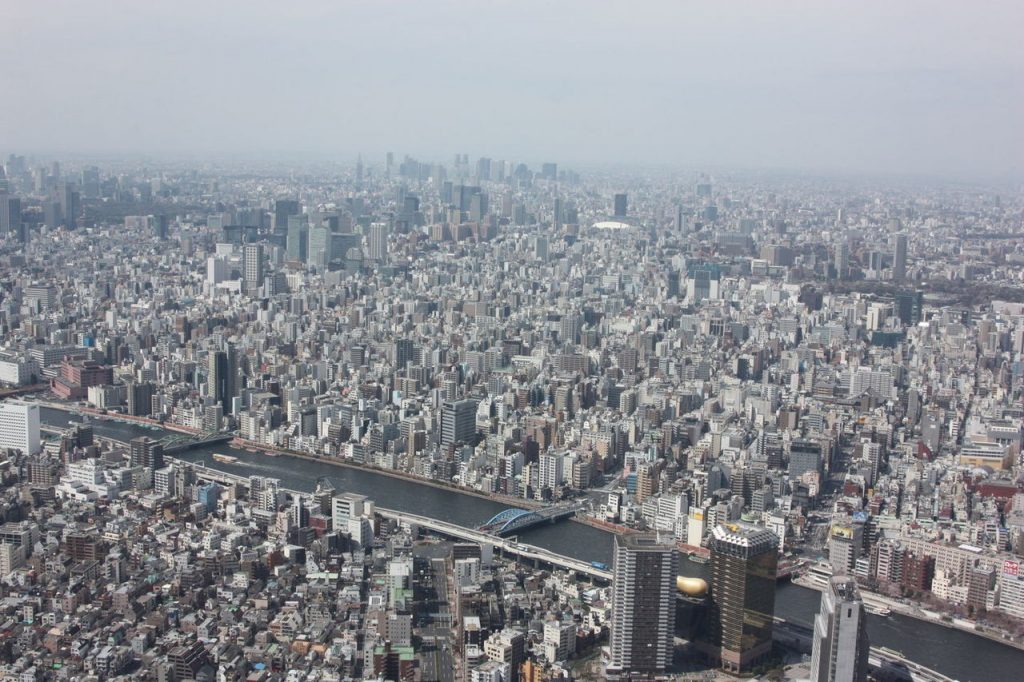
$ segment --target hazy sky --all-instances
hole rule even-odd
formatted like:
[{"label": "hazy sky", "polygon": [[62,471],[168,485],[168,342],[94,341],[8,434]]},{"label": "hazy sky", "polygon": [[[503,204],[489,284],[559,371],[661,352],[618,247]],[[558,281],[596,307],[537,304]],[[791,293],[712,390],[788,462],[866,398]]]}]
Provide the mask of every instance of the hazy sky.
[{"label": "hazy sky", "polygon": [[786,2],[615,2],[550,0],[505,2],[161,1],[1,0],[0,13],[0,152],[119,152],[222,154],[362,154],[373,161],[385,150],[445,161],[455,152],[532,161],[649,163],[995,176],[1024,173],[1024,2],[950,1]]}]

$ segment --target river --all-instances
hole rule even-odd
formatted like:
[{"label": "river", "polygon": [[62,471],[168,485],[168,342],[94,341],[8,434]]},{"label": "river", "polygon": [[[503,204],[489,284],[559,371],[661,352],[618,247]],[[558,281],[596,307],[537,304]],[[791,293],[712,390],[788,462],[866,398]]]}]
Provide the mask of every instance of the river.
[{"label": "river", "polygon": [[[284,487],[299,490],[313,490],[319,477],[327,477],[339,490],[363,493],[383,507],[419,514],[470,527],[479,525],[510,505],[389,476],[370,470],[339,466],[282,455],[274,458],[221,444],[201,447],[175,454],[178,459],[203,463],[217,469],[241,476],[258,475],[280,479]],[[1024,674],[1024,652],[966,632],[898,615],[883,618],[869,613],[867,623],[869,638],[873,646],[884,646],[901,652],[909,659],[958,680],[976,682],[1021,679]],[[611,563],[612,533],[579,523],[562,522],[530,528],[519,535],[522,541],[578,559]],[[792,584],[780,584],[776,593],[776,615],[798,624],[810,626],[820,604],[820,593]],[[95,434],[125,441],[141,435],[160,438],[163,432],[133,424],[108,421],[93,421]],[[41,410],[41,419],[46,425],[63,426],[79,417],[44,406]],[[706,577],[706,567],[684,560],[681,572],[693,577]],[[217,462],[211,458],[214,451],[239,458],[236,464]]]}]

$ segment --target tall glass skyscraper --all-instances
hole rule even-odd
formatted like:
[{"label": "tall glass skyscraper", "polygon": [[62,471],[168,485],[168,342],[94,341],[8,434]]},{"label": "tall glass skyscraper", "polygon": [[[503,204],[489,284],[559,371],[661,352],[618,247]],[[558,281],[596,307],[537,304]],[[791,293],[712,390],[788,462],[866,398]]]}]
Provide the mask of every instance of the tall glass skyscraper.
[{"label": "tall glass skyscraper", "polygon": [[745,673],[765,660],[771,652],[778,553],[778,536],[763,528],[733,524],[720,524],[713,529],[708,545],[711,552],[711,601],[706,638],[698,645],[711,661],[732,672]]}]

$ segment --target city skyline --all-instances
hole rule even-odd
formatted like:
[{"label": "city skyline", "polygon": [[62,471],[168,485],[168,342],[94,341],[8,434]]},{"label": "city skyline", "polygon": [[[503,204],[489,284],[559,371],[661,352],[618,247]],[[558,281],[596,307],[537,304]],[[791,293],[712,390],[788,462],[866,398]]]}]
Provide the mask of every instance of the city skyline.
[{"label": "city skyline", "polygon": [[1024,88],[1024,4],[1002,0],[876,3],[541,0],[340,1],[0,2],[0,526],[0,679],[33,682],[120,679],[136,682],[586,682],[755,678],[801,682],[1003,680],[1024,667]]},{"label": "city skyline", "polygon": [[[82,80],[56,79],[63,87],[43,88],[0,113],[0,147],[13,151],[271,156],[378,155],[391,148],[442,159],[452,149],[584,164],[687,165],[1020,180],[1023,139],[1016,121],[1024,117],[1021,50],[1011,31],[1022,22],[1020,6],[1011,3],[945,4],[941,13],[928,3],[868,5],[851,14],[840,3],[750,4],[728,9],[680,3],[655,3],[629,9],[608,3],[596,13],[577,3],[476,6],[450,2],[427,5],[344,5],[309,3],[283,17],[269,5],[192,4],[98,13],[75,5],[7,5],[0,51],[18,67],[8,74],[8,88],[20,92],[90,64],[92,77]],[[58,35],[64,46],[27,60],[20,55]],[[243,35],[252,49],[236,49],[235,35]],[[75,22],[76,32],[64,31],[62,22]],[[501,26],[500,33],[467,28]]]},{"label": "city skyline", "polygon": [[[443,682],[457,668],[485,682],[553,679],[570,669],[582,679],[694,668],[807,671],[840,661],[857,678],[869,643],[872,669],[922,665],[969,680],[959,659],[888,630],[866,644],[858,627],[897,612],[941,631],[938,638],[1005,638],[1021,632],[1024,595],[1017,554],[1024,545],[1024,497],[1014,485],[1022,470],[1024,319],[1019,193],[1008,190],[729,174],[591,173],[554,161],[531,164],[462,152],[436,163],[399,154],[316,168],[119,164],[7,155],[0,178],[0,382],[41,418],[7,401],[0,436],[10,449],[0,580],[13,589],[42,565],[33,534],[55,538],[40,551],[72,560],[96,598],[171,615],[173,601],[90,579],[98,570],[130,583],[138,572],[123,556],[164,553],[165,527],[190,539],[158,579],[199,599],[215,593],[245,611],[250,589],[277,596],[282,583],[250,583],[269,570],[301,590],[315,590],[326,573],[340,595],[386,582],[391,588],[360,615],[386,628],[342,626],[330,605],[311,606],[301,627],[289,600],[270,606],[280,637],[362,633],[358,663],[317,662],[309,682],[344,668],[354,676],[421,674]],[[163,636],[95,649],[80,664],[98,670],[136,670],[149,663],[184,677],[246,672],[222,663],[236,647],[172,628]],[[820,594],[835,576],[848,576],[865,596],[864,618],[846,628]],[[989,641],[988,671],[1015,666],[1017,651]],[[204,573],[213,561],[248,566],[253,575]],[[267,660],[269,641],[239,645],[254,660]],[[52,665],[50,658],[20,655],[10,666]],[[462,589],[506,604],[463,602]],[[927,623],[924,606],[957,621]],[[98,519],[62,530],[67,517]],[[210,617],[227,627],[230,610]]]}]

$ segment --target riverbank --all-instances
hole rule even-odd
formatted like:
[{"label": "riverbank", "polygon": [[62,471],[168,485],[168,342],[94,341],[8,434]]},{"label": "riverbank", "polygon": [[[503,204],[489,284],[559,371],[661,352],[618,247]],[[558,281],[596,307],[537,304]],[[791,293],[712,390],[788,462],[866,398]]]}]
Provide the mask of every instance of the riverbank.
[{"label": "riverbank", "polygon": [[606,521],[584,514],[577,514],[570,520],[612,533],[620,535],[641,532],[636,529],[630,528],[626,526]]},{"label": "riverbank", "polygon": [[[942,614],[922,608],[915,604],[908,604],[884,595],[861,588],[860,592],[866,607],[886,608],[895,613],[918,620],[945,627],[974,635],[1020,650],[1024,650],[1024,642],[1017,641],[1008,633],[982,629],[978,629],[977,624],[972,621],[954,618],[946,620]],[[793,581],[796,585],[819,592],[823,592],[824,586],[815,581],[802,577],[794,577]]]},{"label": "riverbank", "polygon": [[[549,506],[544,502],[494,493],[488,493],[406,472],[340,458],[273,446],[235,436],[230,442],[232,446],[250,451],[259,451],[271,457],[284,456],[322,463],[341,468],[369,471],[373,473],[467,496],[524,509],[539,509]],[[160,428],[194,436],[201,435],[200,431],[179,425],[160,422],[152,419],[118,414],[114,415],[78,405],[70,405],[45,401],[35,401],[42,406],[74,414],[87,414],[98,419]],[[582,514],[573,515],[569,520],[601,530],[618,534],[638,532],[633,529],[617,524],[607,522]]]},{"label": "riverbank", "polygon": [[49,389],[49,384],[43,383],[25,386],[4,388],[0,389],[0,399],[3,399],[45,391]]},{"label": "riverbank", "polygon": [[489,494],[469,488],[431,479],[405,472],[339,458],[272,446],[236,437],[230,443],[236,447],[252,450],[257,450],[271,456],[289,456],[346,468],[366,470],[386,476],[495,502],[528,509],[536,509],[545,507],[545,503],[498,494]]},{"label": "riverbank", "polygon": [[[489,494],[469,488],[427,478],[406,472],[378,467],[374,465],[263,444],[238,437],[234,437],[230,443],[236,447],[268,453],[272,456],[284,455],[341,467],[366,470],[379,474],[470,496],[528,509],[537,509],[547,506],[542,502],[498,494]],[[114,415],[78,405],[70,405],[45,401],[35,401],[42,406],[74,414],[86,414],[101,420],[118,421],[156,427],[193,436],[200,435],[201,431],[192,428],[142,417],[135,417],[119,414]]]},{"label": "riverbank", "polygon": [[173,423],[163,422],[149,418],[109,412],[79,405],[73,405],[38,400],[34,401],[41,406],[74,414],[87,415],[95,418],[100,421],[111,421],[150,426],[193,436],[203,435],[201,430]]},{"label": "riverbank", "polygon": [[[448,488],[427,486],[415,481],[386,476],[364,467],[337,467],[320,460],[298,461],[286,456],[275,457],[225,444],[205,445],[176,454],[175,458],[192,463],[205,462],[207,466],[248,479],[251,475],[278,478],[283,488],[308,492],[314,490],[319,477],[331,477],[340,489],[365,494],[380,506],[473,529],[508,506],[496,501],[466,495]],[[893,613],[888,619],[868,613],[867,624],[872,644],[902,652],[910,660],[927,662],[930,667],[962,682],[980,682],[1006,678],[1005,671],[1020,670],[1024,664],[1024,651],[959,630]],[[589,563],[595,561],[611,565],[613,558],[613,533],[578,522],[534,525],[519,537],[528,544]],[[777,585],[775,613],[788,621],[810,626],[820,609],[821,593],[788,582]],[[143,426],[111,421],[96,422],[96,435],[126,442],[137,436],[161,437]],[[692,577],[709,578],[709,564],[699,564],[683,556],[679,573]],[[67,428],[66,412],[44,408],[39,417],[46,423]],[[211,458],[214,453],[225,453],[238,458],[236,463],[213,462]],[[969,661],[961,651],[971,651]]]},{"label": "riverbank", "polygon": [[[268,446],[242,439],[235,439],[235,444],[250,452],[262,452],[269,462],[278,457],[293,457],[307,461],[329,465],[333,468],[361,471],[413,484],[493,503],[523,508],[537,508],[545,505],[534,501],[500,495],[490,495],[455,485],[429,479],[407,473],[341,459]],[[865,592],[865,601],[883,605],[896,613],[921,621],[981,637],[1017,650],[1024,650],[1024,646],[998,633],[976,629],[973,622],[944,620],[940,614],[924,610],[869,592]],[[572,519],[583,525],[607,532],[619,533],[629,531],[621,526],[582,515]],[[166,424],[140,418],[122,419],[123,415],[117,415],[116,419],[108,415],[100,415],[112,422],[136,423],[140,426],[150,426],[187,433],[183,426],[173,430]],[[95,412],[81,407],[47,402],[42,405],[68,413],[88,414]],[[820,592],[820,587],[797,579],[797,584]]]}]

